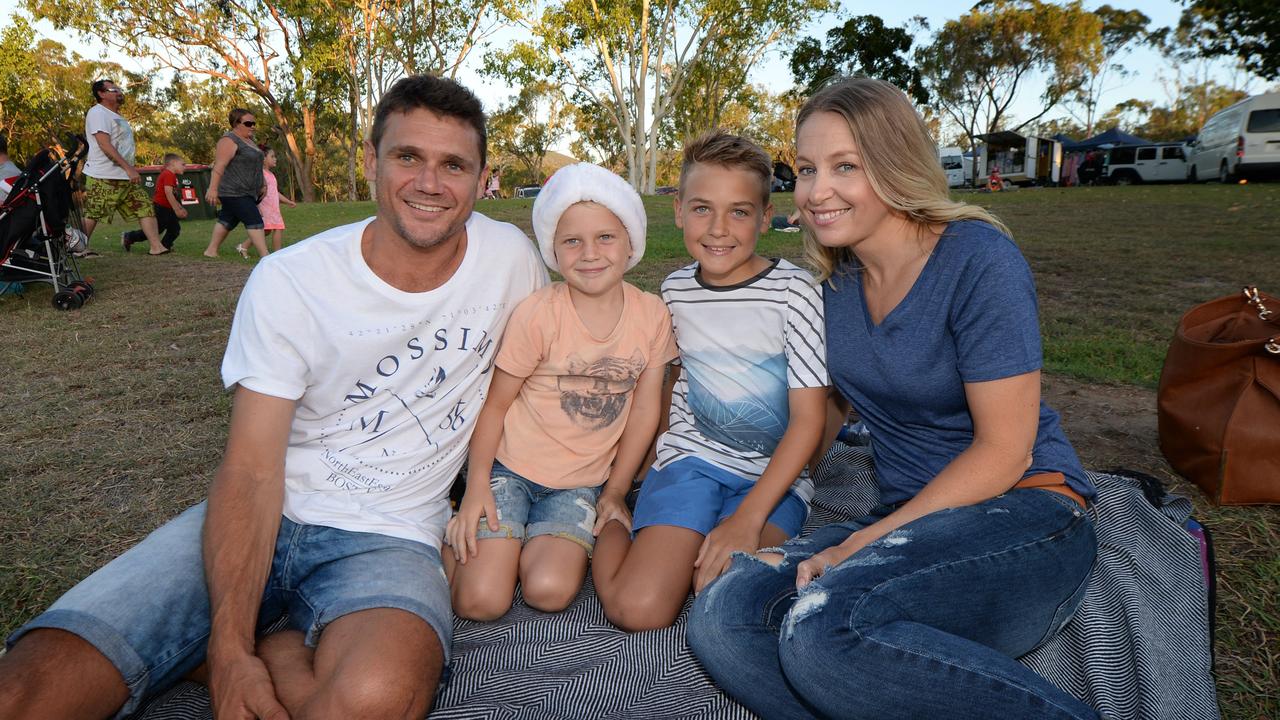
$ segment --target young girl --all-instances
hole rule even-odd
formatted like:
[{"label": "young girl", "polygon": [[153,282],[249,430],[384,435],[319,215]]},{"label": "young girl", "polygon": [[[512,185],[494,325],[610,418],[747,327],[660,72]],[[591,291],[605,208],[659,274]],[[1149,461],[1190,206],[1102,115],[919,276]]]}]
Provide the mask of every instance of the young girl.
[{"label": "young girl", "polygon": [[630,517],[623,500],[657,430],[664,367],[677,356],[669,312],[661,300],[623,281],[623,274],[643,258],[647,219],[640,197],[624,180],[604,168],[583,163],[561,169],[539,195],[533,207],[533,226],[546,264],[565,278],[533,294],[514,309],[495,362],[494,377],[470,443],[467,489],[458,511],[446,529],[453,607],[458,616],[474,620],[494,620],[509,610],[518,578],[526,604],[543,611],[560,611],[569,605],[580,590],[598,529],[614,518],[629,528]]},{"label": "young girl", "polygon": [[807,537],[741,560],[702,593],[690,615],[689,641],[717,683],[762,717],[971,718],[1097,718],[1098,713],[1014,660],[1049,638],[1069,620],[1084,592],[1097,547],[1084,504],[1095,494],[1053,411],[1040,402],[1041,343],[1032,274],[1004,226],[980,208],[951,201],[929,132],[903,93],[885,82],[861,78],[830,85],[811,98],[798,114],[796,206],[806,229],[806,251],[822,279],[829,367],[834,386],[856,409],[870,431],[883,504],[867,517],[824,527]]},{"label": "young girl", "polygon": [[[263,172],[265,192],[258,205],[264,224],[263,231],[270,234],[271,251],[275,252],[281,250],[285,226],[280,207],[281,201],[291,207],[297,207],[295,202],[279,193],[277,180],[272,171],[277,166],[277,157],[274,150],[264,145],[259,145],[264,154],[264,168]],[[235,247],[242,256],[248,259],[247,247],[242,243]]]}]

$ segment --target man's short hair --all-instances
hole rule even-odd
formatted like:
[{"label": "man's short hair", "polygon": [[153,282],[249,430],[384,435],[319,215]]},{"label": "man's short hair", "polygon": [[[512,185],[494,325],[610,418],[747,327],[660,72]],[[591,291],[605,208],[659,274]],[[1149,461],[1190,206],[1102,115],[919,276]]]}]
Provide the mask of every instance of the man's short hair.
[{"label": "man's short hair", "polygon": [[185,162],[184,158],[180,154],[174,153],[168,153],[163,156],[162,165],[166,165],[175,160],[181,161]]},{"label": "man's short hair", "polygon": [[769,154],[751,140],[719,130],[712,130],[686,143],[683,149],[683,159],[679,182],[682,197],[687,175],[696,164],[710,164],[751,173],[757,177],[761,191],[761,208],[768,205],[771,191],[772,165]]},{"label": "man's short hair", "polygon": [[5,135],[0,134],[0,154],[8,154],[8,141]]},{"label": "man's short hair", "polygon": [[104,92],[107,84],[109,83],[113,85],[116,84],[114,80],[107,78],[96,80],[91,84],[91,90],[95,104],[100,102],[99,93]]},{"label": "man's short hair", "polygon": [[487,160],[487,142],[486,119],[481,103],[470,90],[453,80],[429,75],[415,75],[402,78],[382,97],[377,106],[370,138],[376,153],[384,131],[387,118],[393,113],[405,113],[415,109],[425,109],[442,116],[454,118],[471,126],[477,132],[479,144],[480,166],[484,167]]}]

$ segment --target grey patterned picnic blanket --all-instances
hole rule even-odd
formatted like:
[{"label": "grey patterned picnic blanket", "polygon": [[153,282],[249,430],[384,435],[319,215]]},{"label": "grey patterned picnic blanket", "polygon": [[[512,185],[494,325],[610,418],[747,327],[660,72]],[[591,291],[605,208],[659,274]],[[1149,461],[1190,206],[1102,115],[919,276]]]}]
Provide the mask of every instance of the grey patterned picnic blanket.
[{"label": "grey patterned picnic blanket", "polygon": [[[1114,718],[1211,720],[1219,717],[1211,666],[1209,631],[1210,611],[1198,543],[1183,527],[1192,509],[1189,500],[1168,495],[1149,502],[1138,480],[1116,475],[1090,473],[1099,490],[1093,513],[1100,548],[1087,593],[1073,620],[1057,636],[1020,660],[1066,691]],[[502,620],[491,623],[456,622],[453,663],[437,695],[430,719],[591,719],[752,718],[752,714],[719,691],[694,659],[684,639],[688,603],[673,628],[627,635],[608,624],[589,580],[576,600],[564,613],[548,614],[532,610],[519,601]],[[873,462],[867,449],[838,443],[816,471],[817,493],[806,531],[836,520],[865,514],[876,502]],[[154,699],[133,720],[193,720],[211,718],[207,692],[195,683],[183,683]]]}]

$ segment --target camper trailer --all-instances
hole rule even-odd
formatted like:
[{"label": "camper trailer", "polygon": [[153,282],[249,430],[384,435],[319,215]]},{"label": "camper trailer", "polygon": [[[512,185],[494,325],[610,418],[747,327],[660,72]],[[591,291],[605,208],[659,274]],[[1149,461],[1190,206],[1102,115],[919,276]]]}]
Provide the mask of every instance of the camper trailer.
[{"label": "camper trailer", "polygon": [[981,176],[974,181],[977,186],[985,185],[993,169],[998,170],[1005,183],[1023,185],[1056,185],[1060,180],[1063,155],[1062,142],[1050,138],[1019,134],[1011,131],[1003,131],[975,137],[984,143],[979,148],[979,168]]}]

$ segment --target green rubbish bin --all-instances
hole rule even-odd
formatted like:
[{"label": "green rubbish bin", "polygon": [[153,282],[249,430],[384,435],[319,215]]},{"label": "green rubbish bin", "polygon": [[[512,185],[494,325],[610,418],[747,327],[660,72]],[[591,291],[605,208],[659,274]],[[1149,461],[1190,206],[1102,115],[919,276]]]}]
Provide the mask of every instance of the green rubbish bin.
[{"label": "green rubbish bin", "polygon": [[[211,176],[211,166],[202,164],[188,164],[183,174],[178,177],[178,186],[175,190],[178,201],[188,213],[187,219],[215,219],[217,214],[217,208],[208,204],[205,199]],[[159,165],[137,167],[143,178],[143,185],[149,196],[154,196],[156,179],[164,167]]]}]

